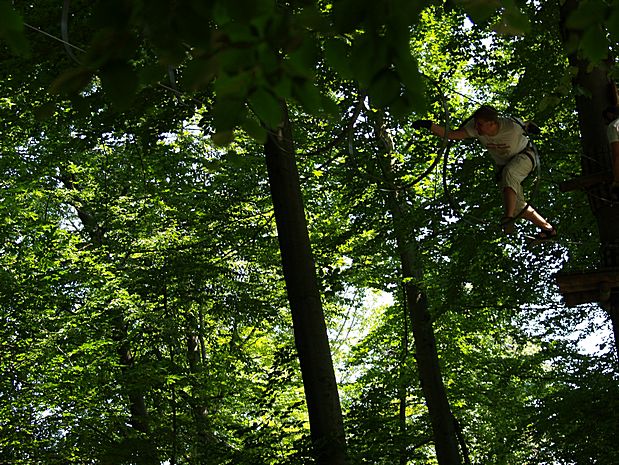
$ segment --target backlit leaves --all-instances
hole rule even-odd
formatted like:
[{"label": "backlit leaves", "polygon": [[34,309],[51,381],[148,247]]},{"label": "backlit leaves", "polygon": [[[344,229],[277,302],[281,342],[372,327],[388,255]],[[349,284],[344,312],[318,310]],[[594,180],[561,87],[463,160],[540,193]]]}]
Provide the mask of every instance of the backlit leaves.
[{"label": "backlit leaves", "polygon": [[598,63],[607,58],[609,54],[610,50],[609,36],[615,38],[619,36],[619,25],[618,16],[619,4],[615,3],[610,5],[606,2],[602,0],[585,0],[577,3],[576,9],[570,14],[565,23],[565,27],[573,31],[578,31],[579,36],[573,37],[578,40],[567,45],[572,50],[578,50],[584,57],[594,64]]}]

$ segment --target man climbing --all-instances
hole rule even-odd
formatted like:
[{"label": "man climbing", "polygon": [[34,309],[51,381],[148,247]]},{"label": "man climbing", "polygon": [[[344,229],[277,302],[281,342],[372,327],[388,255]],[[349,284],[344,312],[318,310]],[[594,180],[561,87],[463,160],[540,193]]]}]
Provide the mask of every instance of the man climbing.
[{"label": "man climbing", "polygon": [[619,196],[619,106],[614,105],[607,108],[603,111],[603,116],[607,125],[607,135],[611,151],[611,157],[613,181],[611,189],[614,197]]},{"label": "man climbing", "polygon": [[[521,124],[513,119],[500,117],[494,108],[484,105],[475,111],[472,118],[460,129],[448,131],[447,138],[453,140],[460,140],[468,138],[476,138],[488,151],[494,160],[497,168],[497,178],[502,192],[504,209],[504,215],[501,221],[501,226],[506,234],[513,234],[515,230],[515,221],[520,217],[527,219],[541,230],[536,236],[536,240],[544,240],[552,238],[557,234],[556,228],[532,208],[525,200],[521,183],[535,169],[536,159],[536,154],[526,134],[525,128],[540,131],[533,123]],[[428,129],[434,134],[441,137],[445,137],[445,129],[429,120],[416,120],[411,125],[417,129],[424,128]]]}]

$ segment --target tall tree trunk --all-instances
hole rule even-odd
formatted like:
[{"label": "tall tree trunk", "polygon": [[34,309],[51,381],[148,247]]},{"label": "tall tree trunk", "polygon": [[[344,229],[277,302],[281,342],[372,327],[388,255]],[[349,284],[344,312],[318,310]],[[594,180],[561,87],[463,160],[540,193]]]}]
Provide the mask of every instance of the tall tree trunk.
[{"label": "tall tree trunk", "polygon": [[[452,414],[441,374],[437,350],[427,298],[420,284],[423,277],[423,269],[418,254],[416,242],[412,239],[413,233],[408,225],[406,212],[408,207],[405,201],[399,198],[400,191],[394,188],[393,176],[390,157],[378,155],[378,159],[388,188],[388,204],[393,223],[405,292],[406,303],[410,318],[421,385],[429,412],[434,438],[436,454],[439,465],[460,465],[461,461],[454,419]],[[385,143],[387,155],[391,152],[392,144],[380,120],[377,126],[378,137]]]},{"label": "tall tree trunk", "polygon": [[278,129],[269,131],[267,141],[264,147],[276,222],[284,276],[292,315],[295,341],[300,363],[310,423],[310,429],[317,463],[321,465],[339,465],[347,463],[345,437],[340,403],[324,317],[309,238],[293,145],[291,125],[287,115],[286,105],[282,104],[285,116],[284,121]]},{"label": "tall tree trunk", "polygon": [[[609,60],[594,66],[579,56],[575,50],[568,53],[569,64],[577,70],[577,74],[573,77],[573,85],[585,92],[578,92],[576,99],[582,148],[581,166],[583,176],[602,171],[611,171],[611,159],[605,124],[602,113],[605,108],[616,103],[615,89],[611,84],[609,73],[612,62]],[[588,189],[589,202],[593,213],[596,217],[600,240],[601,268],[619,268],[619,204],[610,201],[610,188],[608,184],[601,184]],[[570,29],[566,26],[566,20],[578,6],[578,0],[568,0],[561,6],[561,30],[563,42],[567,44],[578,43],[582,31]],[[614,289],[607,309],[611,320],[615,341],[615,351],[619,357],[619,289]]]}]

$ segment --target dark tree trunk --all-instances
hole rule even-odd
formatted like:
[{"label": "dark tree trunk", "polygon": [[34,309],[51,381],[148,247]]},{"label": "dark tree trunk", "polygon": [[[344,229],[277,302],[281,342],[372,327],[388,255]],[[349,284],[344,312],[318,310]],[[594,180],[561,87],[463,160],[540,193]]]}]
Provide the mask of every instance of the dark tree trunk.
[{"label": "dark tree trunk", "polygon": [[347,463],[344,429],[338,392],[321,301],[310,243],[293,147],[291,126],[287,116],[287,108],[282,105],[286,117],[280,128],[270,131],[264,147],[280,247],[283,270],[292,316],[295,341],[300,363],[309,417],[311,435],[318,465],[338,465]]},{"label": "dark tree trunk", "polygon": [[[602,113],[605,108],[616,103],[615,87],[611,83],[609,76],[610,62],[602,63],[592,67],[589,62],[579,57],[575,50],[568,54],[569,64],[576,69],[577,73],[573,79],[573,85],[585,91],[577,93],[576,99],[582,148],[581,166],[583,176],[602,171],[611,171],[611,159],[605,124]],[[600,240],[601,268],[619,268],[619,203],[610,201],[610,187],[608,183],[595,185],[588,190],[589,202],[593,213],[596,217]],[[578,0],[566,0],[561,9],[561,27],[562,39],[565,44],[575,43],[579,40],[581,31],[569,29],[565,25],[565,21],[578,6]],[[615,351],[619,356],[619,289],[613,289],[607,308],[612,324],[615,340]]]},{"label": "dark tree trunk", "polygon": [[[200,463],[205,462],[207,464],[212,452],[219,446],[217,439],[213,433],[207,404],[201,400],[199,395],[195,396],[191,395],[188,399],[196,429],[195,436],[196,453],[194,458]],[[187,356],[190,372],[197,375],[205,369],[204,362],[201,352],[204,343],[201,336],[197,334],[189,334],[187,337]]]},{"label": "dark tree trunk", "polygon": [[149,417],[141,385],[132,378],[135,370],[133,356],[128,341],[128,336],[122,312],[117,309],[111,309],[111,315],[114,333],[113,338],[118,343],[117,351],[121,364],[121,369],[123,374],[126,394],[129,401],[130,423],[133,429],[140,433],[141,437],[135,452],[140,464],[149,465],[159,465],[160,463],[157,454],[157,450],[150,437]]},{"label": "dark tree trunk", "polygon": [[[431,317],[426,296],[420,284],[423,277],[423,267],[418,256],[416,244],[406,217],[407,203],[399,198],[399,191],[394,186],[390,159],[379,155],[379,163],[388,187],[388,204],[393,223],[405,292],[406,303],[410,318],[421,385],[429,412],[434,438],[436,454],[439,465],[460,465],[461,461],[454,419],[442,379]],[[379,126],[379,135],[387,147],[388,154],[391,144],[380,123]]]}]

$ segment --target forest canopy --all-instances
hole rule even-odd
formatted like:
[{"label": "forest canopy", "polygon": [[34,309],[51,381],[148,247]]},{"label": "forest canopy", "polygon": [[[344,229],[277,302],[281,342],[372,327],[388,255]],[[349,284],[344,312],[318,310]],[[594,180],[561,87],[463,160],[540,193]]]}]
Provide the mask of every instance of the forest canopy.
[{"label": "forest canopy", "polygon": [[[562,182],[609,166],[601,108],[609,93],[598,84],[614,82],[619,31],[619,2],[606,0],[528,2],[511,0],[387,1],[236,0],[0,2],[0,186],[0,464],[429,464],[613,464],[618,454],[617,305],[591,302],[567,306],[554,281],[557,272],[612,268],[619,235],[618,202],[609,202],[604,191],[560,190]],[[482,104],[490,104],[502,114],[536,122],[541,134],[530,135],[541,157],[540,169],[524,183],[531,203],[558,224],[558,239],[531,246],[525,238],[534,228],[521,220],[513,237],[500,233],[501,202],[490,158],[475,141],[452,144],[412,127],[413,120],[428,119],[448,128],[458,128]]]}]

